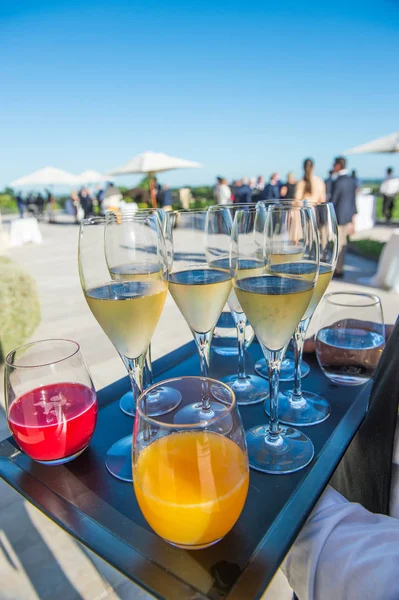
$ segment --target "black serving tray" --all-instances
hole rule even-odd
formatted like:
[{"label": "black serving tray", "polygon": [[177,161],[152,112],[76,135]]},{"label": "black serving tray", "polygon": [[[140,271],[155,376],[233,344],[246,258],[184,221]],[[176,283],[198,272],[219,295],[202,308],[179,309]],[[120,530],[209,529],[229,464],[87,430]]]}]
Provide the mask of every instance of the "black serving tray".
[{"label": "black serving tray", "polygon": [[[100,410],[96,430],[89,448],[76,460],[64,466],[47,467],[34,462],[20,451],[10,437],[0,444],[0,476],[28,500],[70,534],[124,574],[157,597],[163,599],[242,600],[259,598],[271,580],[310,512],[320,496],[366,413],[370,386],[354,387],[335,386],[322,374],[314,358],[305,356],[311,365],[310,375],[303,380],[303,388],[323,394],[332,405],[331,417],[319,425],[303,428],[315,445],[315,457],[308,467],[291,475],[269,475],[251,471],[249,493],[242,515],[233,529],[221,542],[207,549],[189,552],[171,546],[158,537],[146,523],[138,507],[132,485],[118,481],[108,474],[104,464],[105,452],[117,439],[132,432],[133,420],[121,412],[118,405],[119,397],[130,388],[127,377],[98,392]],[[154,371],[157,381],[175,376],[199,374],[199,362],[195,344],[191,342],[155,362]],[[212,354],[211,376],[218,378],[235,371],[237,358]],[[240,409],[245,428],[266,422],[264,407],[260,404]],[[253,364],[261,355],[259,344],[253,342],[248,353],[248,369],[253,372]],[[293,384],[282,384],[282,390]]]}]

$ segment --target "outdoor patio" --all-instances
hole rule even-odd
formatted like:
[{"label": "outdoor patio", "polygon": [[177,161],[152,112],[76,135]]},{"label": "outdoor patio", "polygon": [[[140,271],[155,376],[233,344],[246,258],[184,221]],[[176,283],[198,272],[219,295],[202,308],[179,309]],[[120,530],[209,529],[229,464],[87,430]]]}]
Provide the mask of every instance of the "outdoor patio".
[{"label": "outdoor patio", "polygon": [[[1,549],[0,568],[2,584],[1,598],[31,600],[51,598],[97,600],[103,599],[132,598],[139,599],[149,596],[109,566],[82,547],[9,487],[2,481],[0,500],[0,545]],[[27,245],[9,250],[9,256],[23,266],[36,280],[41,301],[42,320],[32,339],[63,337],[75,339],[81,344],[84,355],[89,365],[97,390],[126,375],[125,369],[118,355],[89,311],[81,291],[77,267],[77,250],[78,228],[63,217],[58,224],[40,224],[44,243],[40,245]],[[344,280],[331,282],[330,291],[354,289],[376,293],[381,297],[386,323],[396,321],[398,296],[390,292],[367,287],[359,283],[360,278],[371,277],[376,269],[376,262],[348,254]],[[191,333],[172,299],[169,295],[152,343],[153,360],[192,340]],[[290,597],[289,590],[279,573],[265,597],[282,599]],[[4,397],[1,389],[2,405],[0,427],[2,439],[9,435],[4,413]],[[373,239],[386,240],[387,232],[384,228],[374,228]]]}]

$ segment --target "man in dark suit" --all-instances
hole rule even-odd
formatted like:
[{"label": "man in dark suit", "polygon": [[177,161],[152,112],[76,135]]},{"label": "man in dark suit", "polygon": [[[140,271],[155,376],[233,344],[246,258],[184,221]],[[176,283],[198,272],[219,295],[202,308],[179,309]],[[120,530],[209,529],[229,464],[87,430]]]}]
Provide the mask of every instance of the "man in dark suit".
[{"label": "man in dark suit", "polygon": [[346,167],[346,159],[343,157],[337,157],[334,162],[333,168],[331,196],[330,201],[334,204],[338,225],[338,258],[335,273],[335,277],[342,277],[348,236],[353,233],[353,219],[356,212],[356,182],[348,173]]},{"label": "man in dark suit", "polygon": [[238,182],[234,190],[234,199],[235,203],[252,203],[252,191],[250,187],[246,178],[242,178],[242,180]]},{"label": "man in dark suit", "polygon": [[258,198],[260,200],[265,200],[280,199],[280,187],[279,174],[276,172],[271,175],[269,183],[265,185],[263,190]]}]

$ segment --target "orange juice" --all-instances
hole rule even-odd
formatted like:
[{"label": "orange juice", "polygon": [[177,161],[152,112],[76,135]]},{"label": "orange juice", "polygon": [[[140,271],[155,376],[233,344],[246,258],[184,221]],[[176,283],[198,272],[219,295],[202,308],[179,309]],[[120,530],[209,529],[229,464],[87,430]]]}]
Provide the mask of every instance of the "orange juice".
[{"label": "orange juice", "polygon": [[218,541],[233,527],[241,512],[246,499],[249,480],[247,456],[233,441],[219,434],[202,431],[188,431],[180,433],[175,433],[159,438],[143,450],[139,456],[134,468],[134,486],[137,500],[145,518],[158,535],[176,545],[194,548],[201,548]]}]

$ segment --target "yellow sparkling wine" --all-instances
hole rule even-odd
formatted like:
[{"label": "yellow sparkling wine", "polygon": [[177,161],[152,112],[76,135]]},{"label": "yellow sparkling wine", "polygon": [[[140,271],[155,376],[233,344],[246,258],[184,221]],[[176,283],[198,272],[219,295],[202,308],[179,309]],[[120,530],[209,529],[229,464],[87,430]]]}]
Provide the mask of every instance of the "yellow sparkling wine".
[{"label": "yellow sparkling wine", "polygon": [[227,534],[237,520],[243,508],[248,491],[249,475],[247,457],[233,441],[219,434],[201,431],[188,431],[164,436],[153,442],[141,452],[134,467],[134,487],[137,499],[144,516],[149,524],[159,536],[175,544],[185,546],[201,546],[215,542]]},{"label": "yellow sparkling wine", "polygon": [[231,281],[230,274],[225,271],[218,269],[193,269],[176,272],[170,275],[169,284],[169,290],[174,300],[191,329],[198,333],[205,333],[214,328],[226,302],[231,289]]},{"label": "yellow sparkling wine", "polygon": [[146,281],[111,282],[85,292],[85,298],[94,316],[106,334],[119,352],[129,358],[137,358],[146,352],[160,317],[164,304],[167,292],[167,282],[162,280],[154,280],[150,279]]},{"label": "yellow sparkling wine", "polygon": [[320,263],[319,274],[311,301],[305,315],[305,318],[311,317],[315,311],[323,296],[327,289],[332,277],[333,273],[331,266]]},{"label": "yellow sparkling wine", "polygon": [[234,285],[238,299],[259,340],[270,350],[280,350],[289,340],[293,334],[298,323],[303,317],[312,297],[314,286],[313,282],[307,280],[284,276],[279,277],[272,275],[261,275],[261,276],[235,280]]}]

